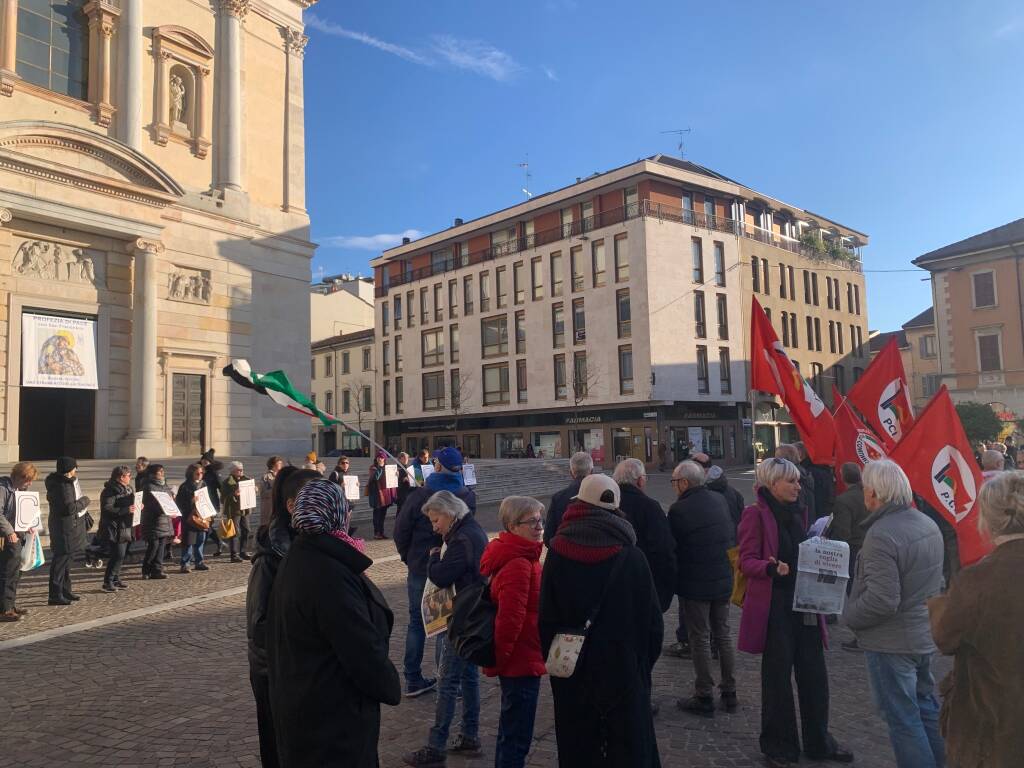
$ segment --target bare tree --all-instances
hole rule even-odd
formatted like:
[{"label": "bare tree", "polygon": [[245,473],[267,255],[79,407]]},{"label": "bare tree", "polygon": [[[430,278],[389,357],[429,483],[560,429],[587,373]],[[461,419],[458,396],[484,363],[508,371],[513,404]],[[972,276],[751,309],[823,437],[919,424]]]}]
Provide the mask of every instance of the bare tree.
[{"label": "bare tree", "polygon": [[595,394],[595,389],[604,381],[604,371],[601,365],[585,357],[581,369],[573,359],[572,388],[574,406],[578,410],[587,399]]},{"label": "bare tree", "polygon": [[449,401],[449,408],[454,418],[454,431],[458,432],[459,416],[468,410],[474,395],[473,379],[470,373],[460,369],[458,375],[450,382]]},{"label": "bare tree", "polygon": [[343,390],[349,394],[350,406],[356,418],[358,431],[363,432],[363,422],[367,415],[372,412],[372,400],[368,401],[365,398],[364,392],[369,392],[372,399],[372,387],[361,378],[356,378],[348,382]]}]

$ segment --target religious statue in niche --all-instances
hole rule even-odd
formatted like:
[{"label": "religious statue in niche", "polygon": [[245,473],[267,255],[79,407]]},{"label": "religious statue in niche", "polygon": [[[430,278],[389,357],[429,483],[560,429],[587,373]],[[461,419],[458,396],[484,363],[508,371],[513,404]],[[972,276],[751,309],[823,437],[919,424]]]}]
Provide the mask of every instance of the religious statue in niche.
[{"label": "religious statue in niche", "polygon": [[168,282],[168,298],[179,301],[204,304],[209,304],[211,296],[211,283],[209,272],[174,266],[169,273]]},{"label": "religious statue in niche", "polygon": [[170,78],[170,123],[172,126],[176,123],[183,123],[186,113],[185,107],[186,89],[185,83],[180,74],[173,73]]},{"label": "religious statue in niche", "polygon": [[24,241],[16,253],[12,266],[15,273],[29,277],[70,282],[84,283],[97,285],[96,264],[93,256],[89,255],[81,248],[68,248],[59,244],[37,241]]}]

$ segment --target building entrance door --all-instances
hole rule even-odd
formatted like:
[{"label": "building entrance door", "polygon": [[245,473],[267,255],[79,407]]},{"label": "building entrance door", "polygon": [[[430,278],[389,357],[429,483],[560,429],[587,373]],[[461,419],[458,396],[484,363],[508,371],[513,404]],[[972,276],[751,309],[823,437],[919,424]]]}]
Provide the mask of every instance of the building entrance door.
[{"label": "building entrance door", "polygon": [[95,404],[96,390],[31,387],[22,387],[20,391],[19,440],[20,460],[47,460],[69,455],[77,459],[88,459],[94,457]]},{"label": "building entrance door", "polygon": [[172,384],[172,455],[199,455],[205,447],[205,375],[174,373]]}]

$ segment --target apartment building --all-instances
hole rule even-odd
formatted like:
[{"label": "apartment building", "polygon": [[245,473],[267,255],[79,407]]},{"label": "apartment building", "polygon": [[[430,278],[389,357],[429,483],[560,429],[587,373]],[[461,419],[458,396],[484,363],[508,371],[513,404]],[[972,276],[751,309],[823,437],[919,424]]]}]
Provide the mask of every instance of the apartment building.
[{"label": "apartment building", "polygon": [[314,404],[348,423],[354,430],[347,430],[337,425],[324,427],[318,419],[312,420],[312,448],[323,456],[337,449],[351,456],[368,456],[369,445],[355,430],[374,437],[377,429],[374,392],[375,380],[374,329],[370,328],[313,342],[311,346],[311,396]]},{"label": "apartment building", "polygon": [[934,330],[937,341],[937,371],[940,382],[946,384],[954,401],[972,401],[993,404],[1006,419],[1020,419],[1024,414],[1024,286],[1020,261],[1024,248],[1024,218],[929,252],[915,259],[912,263],[930,271],[934,306]]},{"label": "apartment building", "polygon": [[896,337],[901,358],[910,388],[912,404],[917,411],[923,408],[939,388],[937,345],[934,323],[934,309],[929,307],[903,325],[899,331],[872,333],[869,344],[870,355],[872,360],[889,342],[891,338]]},{"label": "apartment building", "polygon": [[340,274],[323,278],[312,286],[310,292],[310,339],[314,342],[374,327],[374,294],[372,278],[348,274]]},{"label": "apartment building", "polygon": [[[392,448],[407,450],[456,443],[472,457],[565,456],[583,448],[606,466],[626,456],[654,465],[676,456],[690,442],[726,465],[750,460],[750,403],[746,384],[750,295],[766,298],[774,322],[805,315],[843,327],[856,326],[850,345],[866,340],[866,309],[858,253],[867,236],[831,221],[776,201],[697,164],[659,155],[584,180],[525,202],[393,248],[371,262],[375,270],[379,416],[383,437]],[[762,265],[773,282],[780,263],[802,276],[807,270],[819,286],[805,307],[798,296],[773,297],[774,287],[760,283]],[[803,358],[807,371],[829,368],[844,354],[819,345]],[[843,279],[829,288],[829,308],[819,306],[830,270]],[[851,305],[845,310],[838,294],[851,284]]]}]

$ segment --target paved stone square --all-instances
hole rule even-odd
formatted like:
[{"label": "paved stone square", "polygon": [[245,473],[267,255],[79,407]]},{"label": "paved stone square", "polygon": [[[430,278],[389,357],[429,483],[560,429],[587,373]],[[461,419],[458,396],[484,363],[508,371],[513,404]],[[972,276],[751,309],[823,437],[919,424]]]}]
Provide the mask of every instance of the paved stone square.
[{"label": "paved stone square", "polygon": [[[209,573],[174,574],[164,581],[141,581],[137,564],[125,567],[130,590],[110,596],[100,591],[101,572],[77,567],[74,586],[84,599],[69,608],[46,607],[45,573],[32,573],[23,583],[21,605],[33,611],[22,623],[0,626],[0,654],[7,672],[0,702],[0,719],[6,731],[0,766],[106,765],[111,766],[259,766],[258,745],[245,649],[244,588],[249,566],[211,557]],[[662,705],[656,724],[663,766],[761,766],[757,743],[760,697],[759,658],[738,654],[740,712],[707,720],[680,713],[674,699],[690,693],[693,675],[691,662],[663,656],[654,671],[655,699]],[[857,764],[881,768],[894,765],[885,729],[873,711],[861,655],[839,650],[837,641],[850,635],[837,627],[827,661],[830,672],[833,733],[857,753]],[[382,767],[401,766],[401,753],[422,745],[432,719],[435,696],[431,694],[384,709],[380,750]],[[376,561],[369,573],[386,595],[397,617],[390,655],[400,669],[407,612],[404,584],[405,571],[390,541],[370,542],[368,552]],[[450,766],[492,766],[500,693],[496,680],[481,679],[481,731],[486,753],[479,759],[451,758]],[[530,766],[556,766],[550,687],[543,683]],[[654,477],[651,491],[667,502],[667,477]],[[479,510],[484,527],[495,530],[495,509]],[[666,614],[666,643],[670,642],[676,608]],[[76,629],[56,637],[38,633]]]}]

